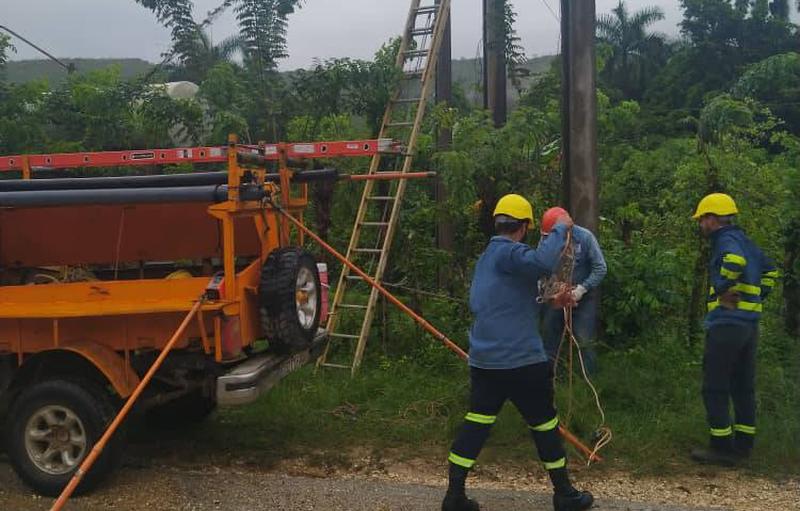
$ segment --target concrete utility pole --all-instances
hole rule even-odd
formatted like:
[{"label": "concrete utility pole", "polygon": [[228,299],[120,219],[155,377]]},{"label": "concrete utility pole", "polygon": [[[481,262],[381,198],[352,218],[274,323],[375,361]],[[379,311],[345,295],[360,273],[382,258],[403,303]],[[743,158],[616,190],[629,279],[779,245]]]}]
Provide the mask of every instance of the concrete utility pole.
[{"label": "concrete utility pole", "polygon": [[504,20],[505,0],[483,0],[483,30],[484,52],[483,70],[484,98],[484,107],[492,112],[492,117],[496,126],[503,126],[507,119],[507,78],[505,52],[505,25]]},{"label": "concrete utility pole", "polygon": [[597,138],[595,39],[595,0],[561,0],[562,64],[562,111],[563,193],[566,205],[576,222],[596,233],[599,221]]},{"label": "concrete utility pole", "polygon": [[[450,13],[448,13],[447,22],[437,62],[436,93],[436,103],[452,104],[452,38]],[[438,250],[452,252],[454,245],[454,228],[451,217],[446,214],[440,214],[437,219],[436,234]],[[437,150],[446,151],[450,149],[452,144],[452,133],[450,128],[440,130],[437,136]],[[434,192],[437,204],[443,204],[447,199],[447,191],[441,178],[436,178],[434,182],[435,188]],[[438,273],[438,280],[439,288],[447,288],[450,280],[449,267],[440,267]],[[437,0],[438,5],[441,0]]]}]

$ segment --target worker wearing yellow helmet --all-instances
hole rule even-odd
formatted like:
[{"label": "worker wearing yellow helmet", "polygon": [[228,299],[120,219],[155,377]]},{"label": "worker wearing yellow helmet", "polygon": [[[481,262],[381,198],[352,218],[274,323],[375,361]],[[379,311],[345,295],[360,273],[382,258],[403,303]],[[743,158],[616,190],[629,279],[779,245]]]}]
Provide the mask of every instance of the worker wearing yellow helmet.
[{"label": "worker wearing yellow helmet", "polygon": [[[698,221],[702,234],[711,240],[712,250],[709,271],[711,285],[708,296],[705,322],[706,334],[703,368],[702,394],[709,424],[709,448],[692,450],[692,457],[695,461],[729,466],[749,457],[753,447],[756,433],[755,377],[758,324],[764,301],[774,286],[778,273],[774,265],[733,221],[739,211],[733,198],[724,193],[712,193],[701,200],[693,216]],[[731,401],[734,409],[734,422],[730,419],[729,409]]]},{"label": "worker wearing yellow helmet", "polygon": [[449,486],[442,505],[442,511],[477,511],[480,505],[465,496],[465,481],[478,456],[505,401],[510,399],[528,424],[541,459],[554,486],[553,502],[555,511],[580,511],[591,507],[594,497],[589,493],[576,490],[572,485],[567,472],[565,451],[557,429],[559,423],[553,401],[552,373],[538,328],[539,306],[537,299],[539,278],[551,274],[558,264],[572,221],[566,212],[558,218],[550,236],[535,249],[523,242],[534,222],[533,209],[529,201],[520,195],[509,194],[499,200],[494,211],[495,233],[476,265],[470,291],[470,308],[475,318],[470,333],[469,363],[471,374],[470,409],[449,454]]}]

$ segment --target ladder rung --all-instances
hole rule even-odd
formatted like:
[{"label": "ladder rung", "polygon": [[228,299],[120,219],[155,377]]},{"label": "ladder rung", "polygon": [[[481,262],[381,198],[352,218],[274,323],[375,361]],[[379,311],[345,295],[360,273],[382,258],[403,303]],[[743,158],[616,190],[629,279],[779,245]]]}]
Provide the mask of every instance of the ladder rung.
[{"label": "ladder rung", "polygon": [[330,363],[322,363],[321,366],[325,367],[336,368],[352,370],[352,366]]},{"label": "ladder rung", "polygon": [[419,103],[421,100],[421,98],[401,98],[393,100],[394,103],[402,104],[403,103],[411,104],[415,103]]},{"label": "ladder rung", "polygon": [[359,310],[367,309],[367,306],[363,305],[351,304],[347,304],[341,303],[337,306],[339,307],[349,309],[361,309]]},{"label": "ladder rung", "polygon": [[358,339],[361,337],[357,335],[346,334],[332,333],[328,333],[329,338],[330,337],[339,338],[354,339]]},{"label": "ladder rung", "polygon": [[426,56],[430,54],[430,50],[428,49],[424,49],[420,50],[409,50],[403,53],[407,57],[417,57]]},{"label": "ladder rung", "polygon": [[433,27],[427,27],[423,28],[416,28],[411,30],[410,33],[411,36],[414,37],[425,35],[432,35],[434,31]]},{"label": "ladder rung", "polygon": [[420,7],[416,9],[416,15],[418,16],[428,14],[434,14],[438,12],[439,6],[423,6],[425,7]]},{"label": "ladder rung", "polygon": [[414,122],[391,122],[386,125],[388,128],[403,127],[409,127],[414,126]]},{"label": "ladder rung", "polygon": [[372,196],[368,197],[369,200],[384,201],[390,201],[395,199],[395,197],[393,196]]},{"label": "ladder rung", "polygon": [[406,79],[421,78],[423,74],[424,70],[416,70],[412,71],[409,71],[404,73],[404,78]]},{"label": "ladder rung", "polygon": [[355,247],[354,252],[363,253],[381,253],[382,251],[381,249],[367,248],[356,248]]},{"label": "ladder rung", "polygon": [[346,279],[347,278],[349,280],[357,280],[362,281],[364,280],[361,276],[357,275],[347,275]]},{"label": "ladder rung", "polygon": [[382,227],[390,225],[388,222],[361,222],[362,227],[363,226]]}]

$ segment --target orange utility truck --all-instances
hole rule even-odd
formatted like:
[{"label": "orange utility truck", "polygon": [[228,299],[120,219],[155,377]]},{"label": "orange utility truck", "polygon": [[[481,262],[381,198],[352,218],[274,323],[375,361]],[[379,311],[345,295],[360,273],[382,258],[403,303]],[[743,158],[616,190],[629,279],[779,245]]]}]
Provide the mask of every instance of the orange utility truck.
[{"label": "orange utility truck", "polygon": [[[401,149],[389,140],[243,146],[232,136],[227,147],[214,147],[0,157],[0,396],[7,410],[4,431],[10,461],[21,478],[40,494],[58,495],[180,323],[199,300],[202,304],[199,312],[136,405],[140,409],[173,410],[182,419],[201,419],[217,406],[250,403],[286,375],[317,358],[325,339],[321,282],[315,257],[303,249],[304,239],[275,209],[277,205],[300,219],[308,203],[308,182],[342,178],[334,169],[291,171],[289,165],[302,158],[369,157],[378,152],[396,152]],[[113,177],[64,177],[63,169],[162,167],[176,165],[212,164],[227,170]],[[122,453],[125,435],[117,434],[80,485],[85,492],[112,470]]]}]

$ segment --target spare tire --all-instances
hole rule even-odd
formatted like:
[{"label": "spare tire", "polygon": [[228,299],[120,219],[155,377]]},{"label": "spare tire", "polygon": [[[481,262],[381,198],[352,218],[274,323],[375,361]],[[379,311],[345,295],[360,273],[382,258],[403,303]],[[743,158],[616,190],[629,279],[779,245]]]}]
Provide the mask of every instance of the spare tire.
[{"label": "spare tire", "polygon": [[311,254],[299,248],[293,247],[274,250],[268,257],[262,269],[259,293],[263,333],[273,348],[284,353],[302,351],[310,346],[319,327],[321,311],[321,286],[315,259]]}]

